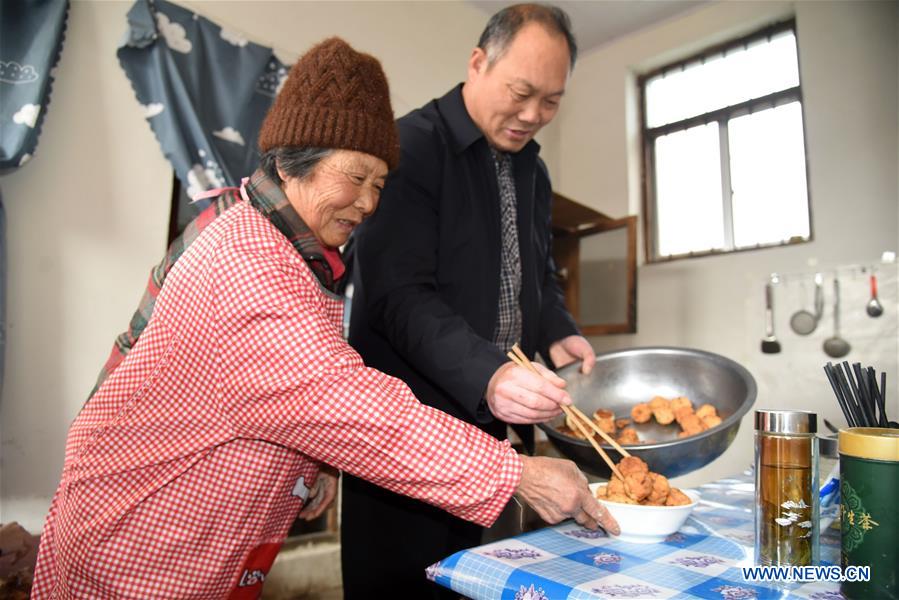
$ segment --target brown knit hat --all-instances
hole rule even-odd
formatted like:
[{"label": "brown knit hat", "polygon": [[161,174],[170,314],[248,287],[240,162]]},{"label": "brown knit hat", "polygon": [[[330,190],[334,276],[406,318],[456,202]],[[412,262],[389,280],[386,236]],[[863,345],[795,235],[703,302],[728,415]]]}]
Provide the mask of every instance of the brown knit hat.
[{"label": "brown knit hat", "polygon": [[316,45],[303,55],[292,68],[282,89],[277,96],[262,125],[258,140],[260,151],[264,153],[274,147],[293,146],[346,149],[368,153],[384,160],[392,171],[399,163],[399,146],[386,77],[379,61],[371,55],[357,52],[343,40],[337,37],[332,37]]}]

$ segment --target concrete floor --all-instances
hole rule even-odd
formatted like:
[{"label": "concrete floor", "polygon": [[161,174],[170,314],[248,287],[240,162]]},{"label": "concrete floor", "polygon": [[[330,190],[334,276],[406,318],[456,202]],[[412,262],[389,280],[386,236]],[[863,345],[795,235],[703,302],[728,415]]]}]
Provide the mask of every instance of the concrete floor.
[{"label": "concrete floor", "polygon": [[283,600],[343,600],[343,593],[342,588],[332,588],[334,589],[324,590],[296,596],[286,597]]},{"label": "concrete floor", "polygon": [[334,542],[285,546],[279,554],[265,582],[262,596],[263,600],[339,600],[343,598],[341,578],[339,544]]}]

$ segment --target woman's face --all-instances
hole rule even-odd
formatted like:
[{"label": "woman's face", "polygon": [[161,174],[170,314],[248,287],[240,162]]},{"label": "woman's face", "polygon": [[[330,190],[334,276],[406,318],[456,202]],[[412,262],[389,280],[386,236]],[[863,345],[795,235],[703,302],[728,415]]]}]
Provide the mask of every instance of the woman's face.
[{"label": "woman's face", "polygon": [[386,161],[368,154],[346,150],[336,150],[320,161],[309,175],[303,179],[288,178],[278,169],[283,182],[282,187],[289,201],[302,219],[310,228],[320,243],[328,248],[336,248],[345,244],[355,227],[376,210],[388,171]]}]

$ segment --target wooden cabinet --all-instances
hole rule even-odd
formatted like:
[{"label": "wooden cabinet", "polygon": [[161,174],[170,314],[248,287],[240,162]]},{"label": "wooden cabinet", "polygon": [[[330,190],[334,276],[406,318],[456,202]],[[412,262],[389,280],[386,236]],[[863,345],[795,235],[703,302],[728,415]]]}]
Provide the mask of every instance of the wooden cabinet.
[{"label": "wooden cabinet", "polygon": [[553,229],[553,254],[560,283],[564,292],[567,306],[585,335],[636,333],[636,250],[637,216],[615,219],[554,192],[552,213]]}]

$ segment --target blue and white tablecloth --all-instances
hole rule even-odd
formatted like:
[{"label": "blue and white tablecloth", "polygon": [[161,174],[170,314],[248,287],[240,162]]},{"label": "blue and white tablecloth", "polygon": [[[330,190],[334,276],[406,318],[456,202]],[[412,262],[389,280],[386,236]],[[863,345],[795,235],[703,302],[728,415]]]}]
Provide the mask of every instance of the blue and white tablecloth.
[{"label": "blue and white tablecloth", "polygon": [[[751,472],[737,478],[721,480],[698,488],[702,499],[681,530],[662,543],[649,545],[620,542],[602,532],[584,529],[572,521],[456,553],[427,568],[428,578],[467,597],[478,600],[557,600],[639,598],[712,598],[726,600],[781,598],[806,598],[814,600],[842,600],[838,583],[822,582],[771,585],[752,581],[744,581],[740,567],[753,565],[753,514],[754,492]],[[821,563],[827,565],[839,564],[839,530],[828,527],[821,536]],[[834,513],[821,517],[832,520]]]}]

